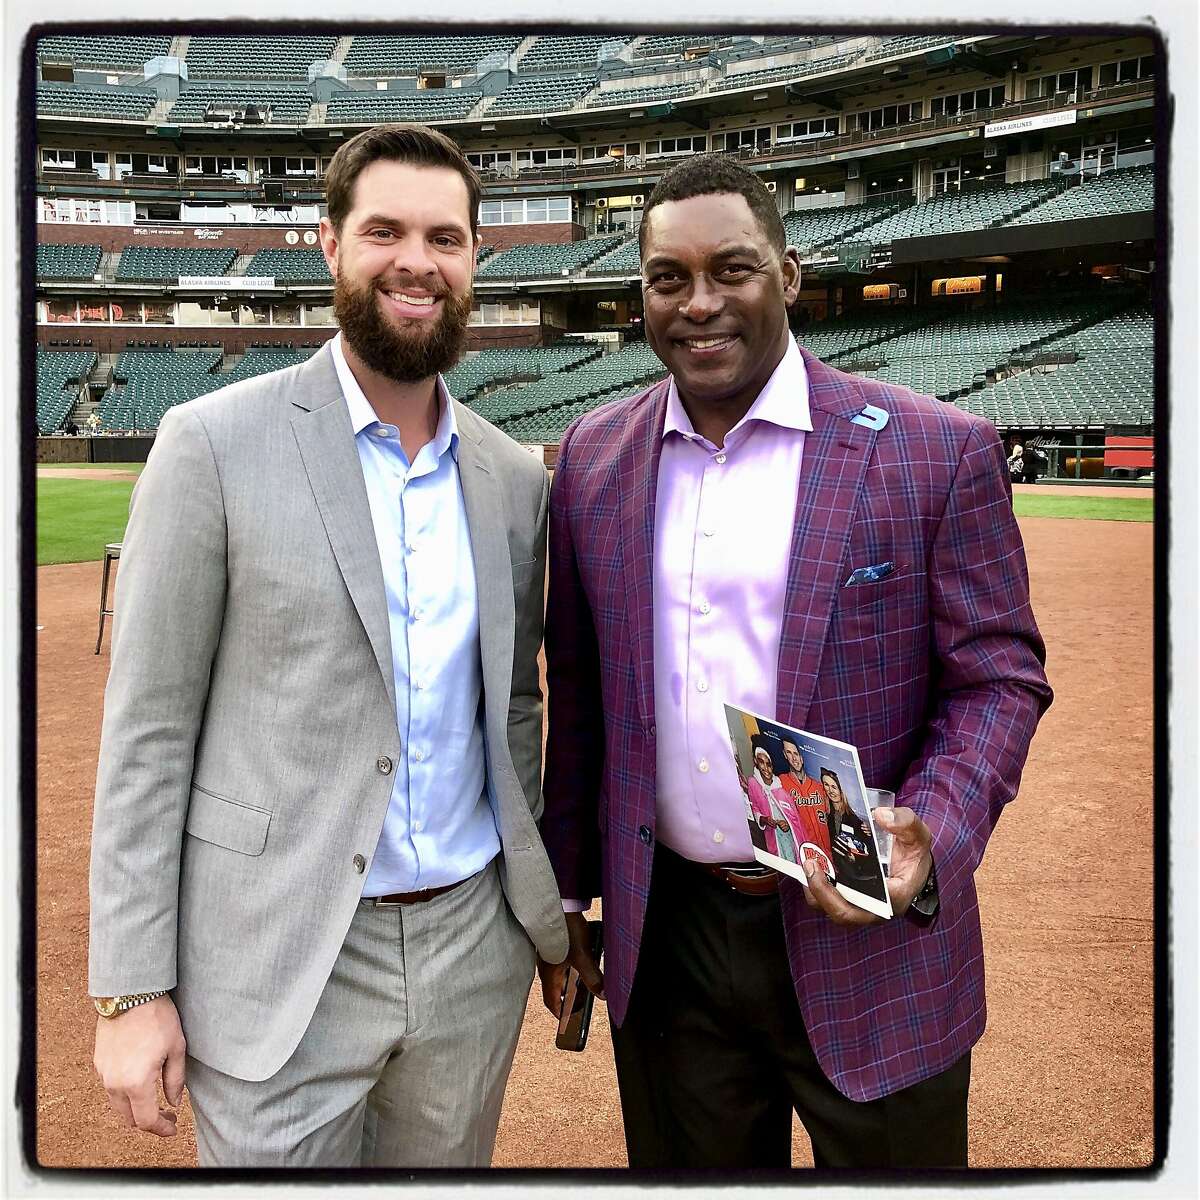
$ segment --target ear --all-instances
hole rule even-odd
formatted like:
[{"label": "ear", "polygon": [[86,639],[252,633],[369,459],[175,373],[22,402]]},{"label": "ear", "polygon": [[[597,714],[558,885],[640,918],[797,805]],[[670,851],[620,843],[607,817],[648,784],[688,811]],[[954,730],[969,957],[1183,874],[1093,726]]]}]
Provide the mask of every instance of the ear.
[{"label": "ear", "polygon": [[787,246],[781,259],[781,267],[785,305],[789,307],[794,303],[799,293],[801,281],[801,264],[798,250],[794,247]]},{"label": "ear", "polygon": [[337,259],[339,240],[338,234],[328,216],[320,219],[318,233],[322,252],[331,274],[336,280],[337,274]]}]

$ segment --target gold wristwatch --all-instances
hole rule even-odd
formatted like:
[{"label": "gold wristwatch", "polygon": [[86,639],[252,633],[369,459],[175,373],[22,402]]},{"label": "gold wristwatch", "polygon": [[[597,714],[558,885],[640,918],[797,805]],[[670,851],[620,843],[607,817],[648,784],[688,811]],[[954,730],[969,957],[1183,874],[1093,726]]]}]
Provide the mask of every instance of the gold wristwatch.
[{"label": "gold wristwatch", "polygon": [[167,994],[167,989],[145,993],[108,997],[93,998],[97,1013],[103,1018],[112,1018],[127,1010],[158,998]]}]

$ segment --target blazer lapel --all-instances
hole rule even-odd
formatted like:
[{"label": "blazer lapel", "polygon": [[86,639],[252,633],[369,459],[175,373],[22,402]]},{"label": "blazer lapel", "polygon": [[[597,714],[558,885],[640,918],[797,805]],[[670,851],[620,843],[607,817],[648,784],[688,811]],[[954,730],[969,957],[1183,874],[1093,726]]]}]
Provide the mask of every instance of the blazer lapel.
[{"label": "blazer lapel", "polygon": [[651,725],[654,719],[653,560],[656,493],[669,382],[664,381],[651,390],[640,412],[626,430],[620,452],[617,475],[620,491],[621,561],[614,565],[625,586],[629,632],[634,664],[638,706],[643,725]]},{"label": "blazer lapel", "polygon": [[298,410],[291,420],[304,467],[338,566],[373,649],[391,702],[395,706],[395,689],[385,588],[367,493],[350,418],[327,346],[306,363],[295,402]]},{"label": "blazer lapel", "polygon": [[806,435],[790,553],[777,675],[777,710],[782,721],[803,728],[814,692],[834,601],[843,582],[840,576],[850,532],[877,433],[851,422],[868,402],[852,377],[832,370],[808,353],[803,351],[809,382],[813,430]]},{"label": "blazer lapel", "polygon": [[481,444],[473,422],[478,418],[453,400],[459,431],[458,468],[469,528],[477,588],[481,654],[485,701],[502,699],[506,707],[504,717],[506,723],[508,698],[511,692],[514,648],[515,607],[511,562],[503,499],[498,481],[481,452]]}]

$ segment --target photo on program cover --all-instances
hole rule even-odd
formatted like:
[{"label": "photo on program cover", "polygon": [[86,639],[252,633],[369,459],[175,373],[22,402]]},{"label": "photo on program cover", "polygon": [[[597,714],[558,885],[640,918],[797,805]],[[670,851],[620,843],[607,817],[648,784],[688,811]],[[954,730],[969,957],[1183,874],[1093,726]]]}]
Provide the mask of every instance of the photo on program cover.
[{"label": "photo on program cover", "polygon": [[893,916],[880,847],[883,836],[875,833],[856,746],[802,731],[728,704],[724,705],[737,774],[742,787],[749,831],[757,860],[809,885],[801,864],[812,859],[846,900],[882,918]]}]

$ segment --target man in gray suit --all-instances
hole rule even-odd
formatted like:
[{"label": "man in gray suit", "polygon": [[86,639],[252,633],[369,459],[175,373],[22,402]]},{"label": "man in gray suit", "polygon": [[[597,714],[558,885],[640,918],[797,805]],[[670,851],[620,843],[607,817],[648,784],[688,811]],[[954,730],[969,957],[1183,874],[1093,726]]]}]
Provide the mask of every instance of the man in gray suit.
[{"label": "man in gray suit", "polygon": [[557,888],[540,840],[541,697],[536,660],[542,629],[547,474],[524,450],[448,396],[440,375],[460,356],[470,312],[480,190],[478,178],[450,139],[417,125],[371,129],[342,146],[329,167],[321,244],[333,276],[340,335],[302,365],[237,384],[168,411],[136,491],[125,538],[98,776],[92,849],[90,983],[99,1013],[94,1064],[123,1123],[164,1136],[175,1132],[174,1112],[158,1107],[159,1078],[169,1105],[178,1104],[187,1075],[202,1166],[487,1166],[537,952],[560,961],[568,946]]}]

